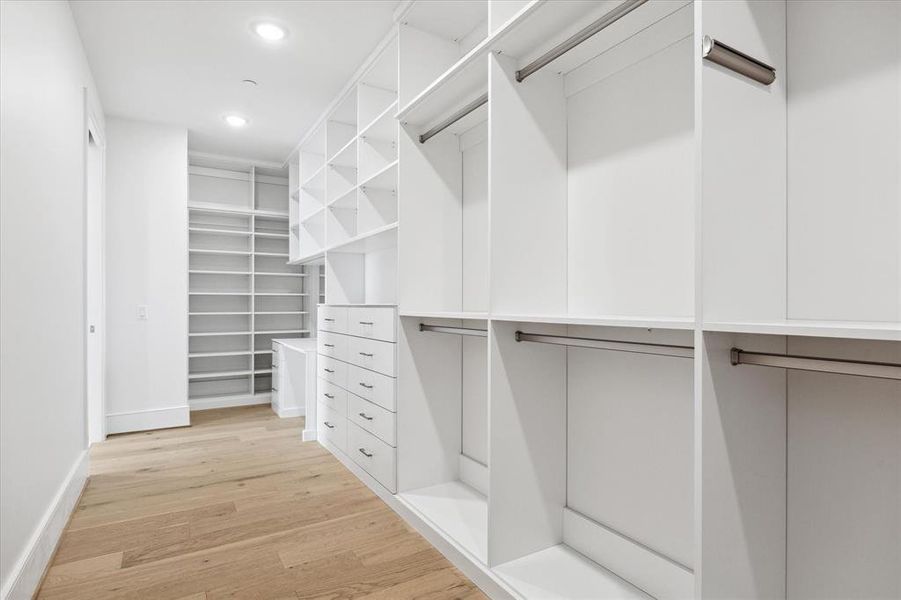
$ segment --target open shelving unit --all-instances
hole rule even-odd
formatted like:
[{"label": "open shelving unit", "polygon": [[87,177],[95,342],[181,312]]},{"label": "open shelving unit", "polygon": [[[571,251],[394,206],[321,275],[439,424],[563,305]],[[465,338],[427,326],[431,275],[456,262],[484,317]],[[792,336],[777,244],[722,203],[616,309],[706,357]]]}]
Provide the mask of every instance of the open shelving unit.
[{"label": "open shelving unit", "polygon": [[[699,2],[688,0],[483,0],[418,0],[402,6],[393,32],[297,150],[298,208],[289,228],[299,239],[291,261],[319,265],[319,304],[352,305],[397,304],[396,486],[382,485],[355,461],[339,458],[492,597],[524,599],[900,597],[901,465],[901,211],[899,3],[844,0]],[[833,41],[851,35],[869,40],[836,53]]]},{"label": "open shelving unit", "polygon": [[[275,337],[304,337],[310,334],[311,312],[315,312],[315,298],[309,298],[306,268],[287,264],[290,247],[289,225],[291,176],[286,170],[269,166],[262,167],[213,159],[192,160],[189,174],[189,403],[192,410],[268,402],[271,389],[271,340]],[[220,205],[222,197],[229,201]]]}]

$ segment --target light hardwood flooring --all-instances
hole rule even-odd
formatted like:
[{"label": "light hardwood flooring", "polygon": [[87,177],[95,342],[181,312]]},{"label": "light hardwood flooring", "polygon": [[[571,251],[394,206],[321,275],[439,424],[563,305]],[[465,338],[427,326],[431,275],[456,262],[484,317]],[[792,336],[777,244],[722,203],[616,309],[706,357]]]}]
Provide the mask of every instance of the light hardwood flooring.
[{"label": "light hardwood flooring", "polygon": [[300,442],[303,419],[278,419],[267,406],[193,412],[192,427],[115,436],[91,449],[91,478],[66,530],[37,597],[98,600],[108,598],[195,600],[229,598],[268,599],[364,599],[375,600],[485,598],[477,588],[319,444]]}]

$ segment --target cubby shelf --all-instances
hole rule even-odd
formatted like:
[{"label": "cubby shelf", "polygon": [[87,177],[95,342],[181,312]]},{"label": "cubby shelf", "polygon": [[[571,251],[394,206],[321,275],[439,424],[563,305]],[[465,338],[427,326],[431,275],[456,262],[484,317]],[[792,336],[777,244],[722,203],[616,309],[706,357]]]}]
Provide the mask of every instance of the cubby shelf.
[{"label": "cubby shelf", "polygon": [[258,238],[286,239],[289,237],[288,233],[273,233],[257,232],[252,235]]},{"label": "cubby shelf", "polygon": [[361,253],[388,248],[396,246],[396,239],[397,223],[392,223],[371,231],[365,232],[338,244],[331,246],[327,249],[330,252],[355,253]]},{"label": "cubby shelf", "polygon": [[245,351],[229,351],[207,352],[196,352],[187,354],[189,358],[211,358],[215,357],[238,356],[244,356],[252,354],[249,350]]},{"label": "cubby shelf", "polygon": [[231,378],[251,375],[253,372],[249,370],[237,371],[206,372],[201,372],[189,373],[188,380],[206,379],[216,379]]},{"label": "cubby shelf", "polygon": [[394,129],[396,126],[392,113],[397,111],[397,101],[395,100],[366,126],[360,130],[358,137],[362,141],[369,137],[385,142],[394,143],[396,137]]},{"label": "cubby shelf", "polygon": [[219,255],[232,256],[248,256],[253,253],[250,251],[218,250],[212,249],[190,248],[188,253],[197,254]]},{"label": "cubby shelf", "polygon": [[368,188],[387,191],[396,192],[397,186],[397,177],[396,172],[399,161],[395,160],[380,169],[358,185],[359,189],[364,190]]},{"label": "cubby shelf", "polygon": [[253,332],[249,331],[220,331],[216,332],[194,332],[188,333],[189,337],[208,337],[227,336],[248,335],[252,335]]},{"label": "cubby shelf", "polygon": [[194,227],[189,227],[189,232],[192,233],[211,234],[220,235],[228,235],[242,237],[248,237],[252,235],[252,232],[229,229]]},{"label": "cubby shelf", "polygon": [[217,275],[242,275],[244,276],[252,274],[250,271],[239,271],[217,270],[189,270],[189,274]]}]

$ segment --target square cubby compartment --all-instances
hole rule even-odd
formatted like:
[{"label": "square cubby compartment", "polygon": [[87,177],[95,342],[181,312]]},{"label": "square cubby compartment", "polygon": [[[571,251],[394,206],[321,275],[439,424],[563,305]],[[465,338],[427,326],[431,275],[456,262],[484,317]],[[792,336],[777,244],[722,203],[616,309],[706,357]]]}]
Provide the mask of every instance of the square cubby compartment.
[{"label": "square cubby compartment", "polygon": [[212,250],[236,252],[249,252],[251,249],[250,234],[218,233],[191,231],[189,233],[189,246],[191,249],[206,250]]}]

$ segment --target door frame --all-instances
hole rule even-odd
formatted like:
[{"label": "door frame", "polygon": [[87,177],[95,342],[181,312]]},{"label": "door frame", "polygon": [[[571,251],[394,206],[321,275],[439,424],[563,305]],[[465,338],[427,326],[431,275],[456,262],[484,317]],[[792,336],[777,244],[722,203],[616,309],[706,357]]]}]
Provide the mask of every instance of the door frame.
[{"label": "door frame", "polygon": [[[106,195],[105,191],[106,173],[105,161],[106,155],[105,139],[101,127],[101,122],[93,112],[87,88],[85,94],[84,171],[84,217],[83,230],[84,304],[84,353],[85,433],[88,446],[106,439],[106,396],[105,392],[106,374],[106,246],[105,221]],[[88,235],[90,230],[89,215],[89,206],[92,201],[99,202],[99,207],[95,213],[98,221],[95,225],[100,237],[99,289],[96,297],[98,318],[96,323],[91,323],[92,308],[89,303],[91,297],[89,293],[89,252]],[[100,183],[98,196],[92,199],[91,183],[92,179],[90,154],[92,142],[99,151],[100,169],[99,177]],[[96,396],[92,397],[89,382],[93,360],[99,361],[100,374]],[[91,335],[99,335],[97,355],[92,357],[89,339]],[[89,330],[92,324],[96,326],[94,334]]]}]

